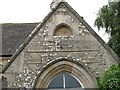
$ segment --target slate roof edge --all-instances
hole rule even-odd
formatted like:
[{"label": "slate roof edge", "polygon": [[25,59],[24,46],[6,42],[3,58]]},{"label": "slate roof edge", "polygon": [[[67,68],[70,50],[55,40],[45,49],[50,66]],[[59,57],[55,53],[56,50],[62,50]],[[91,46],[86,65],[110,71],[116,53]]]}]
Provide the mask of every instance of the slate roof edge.
[{"label": "slate roof edge", "polygon": [[91,33],[93,35],[94,35],[97,40],[106,48],[115,59],[115,61],[116,59],[119,64],[120,62],[119,63],[120,59],[113,51],[101,38],[92,28],[88,25],[84,19],[82,19],[82,18],[70,5],[66,2],[60,2],[55,8],[51,9],[51,10],[48,14],[43,20],[39,25],[38,23],[38,25],[27,38],[24,42],[24,43],[20,45],[20,46],[16,51],[11,58],[9,63],[3,68],[2,72],[3,74],[12,63],[15,59],[20,53],[29,42],[39,30],[39,29],[43,28],[42,27],[46,22],[52,15],[61,4],[64,3],[64,5],[66,5],[69,10],[78,18],[78,21],[79,19],[81,23],[82,22],[87,28]]},{"label": "slate roof edge", "polygon": [[13,55],[15,51],[25,40],[28,36],[38,24],[39,23],[34,22],[36,23],[6,23],[0,24],[0,29],[2,33],[1,33],[2,35],[0,36],[1,38],[2,47],[1,45],[2,49],[1,47],[2,52],[0,54],[2,56],[9,55]]},{"label": "slate roof edge", "polygon": [[37,25],[37,26],[27,38],[24,42],[24,43],[21,44],[19,48],[18,48],[10,59],[10,63],[9,61],[8,64],[4,67],[3,67],[2,72],[3,74],[12,63],[15,59],[20,53],[29,42],[39,30],[39,29],[43,28],[42,27],[46,22],[52,15],[61,4],[65,2],[60,2],[55,8],[51,9],[51,10],[43,20],[40,24]]},{"label": "slate roof edge", "polygon": [[35,24],[36,23],[36,24],[41,22],[30,22],[31,23],[27,22],[22,22],[20,23],[0,23],[0,25],[12,24]]}]

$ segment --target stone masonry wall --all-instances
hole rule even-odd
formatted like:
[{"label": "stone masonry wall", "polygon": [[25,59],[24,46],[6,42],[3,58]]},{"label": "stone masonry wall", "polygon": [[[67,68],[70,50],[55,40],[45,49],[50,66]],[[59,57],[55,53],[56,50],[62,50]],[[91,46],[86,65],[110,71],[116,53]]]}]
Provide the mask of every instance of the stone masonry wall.
[{"label": "stone masonry wall", "polygon": [[[7,78],[8,82],[8,87],[14,88],[23,87],[33,87],[34,82],[37,76],[43,68],[44,67],[48,65],[46,64],[54,60],[65,58],[69,60],[69,58],[77,62],[83,63],[85,67],[89,68],[90,71],[97,77],[103,74],[112,64],[116,64],[117,62],[112,56],[90,32],[78,19],[66,6],[62,4],[54,13],[48,20],[41,29],[37,33],[23,50],[16,58],[9,68],[8,68],[4,74]],[[72,36],[53,36],[55,28],[60,24],[64,24],[68,25],[71,29],[73,34]],[[30,34],[29,37],[31,36]]]}]

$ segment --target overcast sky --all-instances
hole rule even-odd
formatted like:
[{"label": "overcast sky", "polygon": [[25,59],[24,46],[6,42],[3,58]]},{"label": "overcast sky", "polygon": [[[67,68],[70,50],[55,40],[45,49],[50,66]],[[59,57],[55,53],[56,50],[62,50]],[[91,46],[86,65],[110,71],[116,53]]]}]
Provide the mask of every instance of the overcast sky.
[{"label": "overcast sky", "polygon": [[[0,0],[0,23],[28,23],[41,22],[48,13],[49,13],[50,9],[50,2],[51,4],[52,0]],[[94,23],[96,16],[96,15],[98,11],[102,6],[107,4],[108,2],[108,0],[64,0],[67,2],[81,15],[79,16],[83,16],[87,23],[96,31],[97,31],[97,28],[94,27]],[[108,41],[107,36],[104,32],[100,31],[98,32],[97,32],[106,42]]]}]

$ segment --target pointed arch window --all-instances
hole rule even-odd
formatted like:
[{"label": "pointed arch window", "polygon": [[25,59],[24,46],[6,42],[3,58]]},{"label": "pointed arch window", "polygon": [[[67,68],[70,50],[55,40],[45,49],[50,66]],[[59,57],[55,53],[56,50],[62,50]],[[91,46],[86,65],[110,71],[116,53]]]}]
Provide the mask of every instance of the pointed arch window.
[{"label": "pointed arch window", "polygon": [[57,89],[62,88],[60,89],[71,88],[82,88],[82,84],[81,86],[80,82],[76,77],[69,73],[65,72],[62,72],[60,73],[53,78],[49,83],[48,85],[48,89]]}]

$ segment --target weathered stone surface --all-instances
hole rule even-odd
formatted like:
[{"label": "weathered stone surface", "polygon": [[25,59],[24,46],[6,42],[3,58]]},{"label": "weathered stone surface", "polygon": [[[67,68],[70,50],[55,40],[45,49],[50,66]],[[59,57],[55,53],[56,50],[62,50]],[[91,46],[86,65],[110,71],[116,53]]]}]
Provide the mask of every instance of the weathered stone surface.
[{"label": "weathered stone surface", "polygon": [[[18,49],[19,53],[15,52],[18,54],[12,56],[13,61],[11,65],[5,70],[4,75],[8,78],[9,86],[7,86],[13,88],[20,87],[24,87],[28,88],[37,87],[41,87],[46,88],[50,78],[51,77],[62,70],[68,71],[78,76],[78,77],[82,82],[84,86],[89,88],[96,87],[95,84],[96,83],[95,78],[101,76],[110,66],[114,64],[118,64],[117,60],[105,47],[91,32],[82,20],[81,22],[76,14],[77,13],[72,13],[70,6],[65,6],[68,4],[62,3],[61,4],[57,9],[56,11],[51,14],[53,15],[49,17],[46,22],[44,21],[43,25],[40,25],[39,28],[38,32],[35,32],[37,29],[30,34],[28,38],[29,42],[26,41],[23,45],[25,47]],[[61,25],[66,25],[72,30],[72,34],[69,36],[54,36],[55,29],[59,26],[63,26]],[[46,79],[44,75],[45,75],[49,74],[48,75]],[[47,80],[46,82],[42,82],[42,80]],[[62,66],[66,68],[63,68],[59,65],[64,65]],[[50,74],[50,70],[54,72]],[[41,81],[36,82],[37,79]],[[58,60],[62,60],[58,62],[57,63]],[[59,69],[54,69],[54,68],[58,68]],[[63,61],[66,60],[68,61]],[[70,63],[73,62],[75,63]],[[34,86],[37,85],[39,86]]]}]

